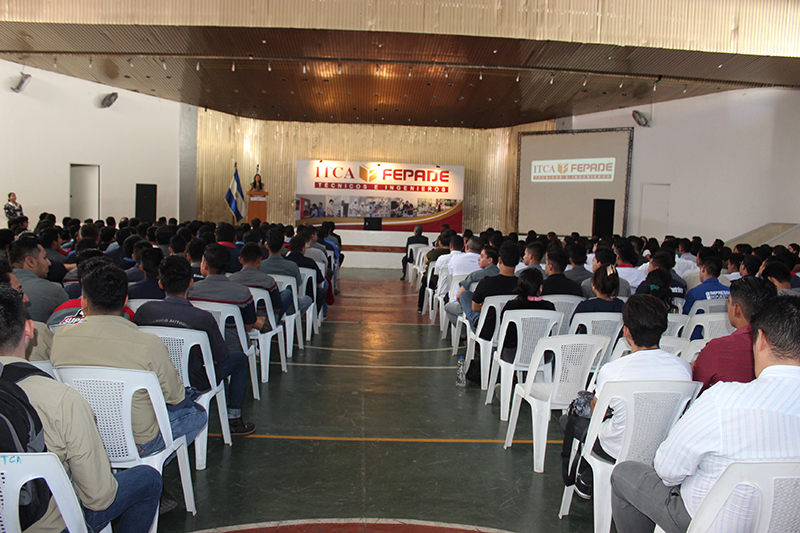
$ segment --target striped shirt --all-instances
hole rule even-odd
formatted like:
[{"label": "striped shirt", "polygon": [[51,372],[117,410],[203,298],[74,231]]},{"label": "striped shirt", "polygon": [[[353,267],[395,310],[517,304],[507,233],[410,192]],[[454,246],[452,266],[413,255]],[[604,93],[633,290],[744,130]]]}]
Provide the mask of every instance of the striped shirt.
[{"label": "striped shirt", "polygon": [[[750,383],[718,383],[703,393],[672,429],[668,437],[658,449],[654,463],[656,471],[667,486],[681,485],[681,494],[687,510],[693,517],[706,494],[728,465],[735,461],[800,460],[800,366],[773,365],[763,370],[758,378]],[[751,505],[755,499],[753,492],[739,489],[735,492],[715,524],[715,530],[728,532],[747,531]]]}]

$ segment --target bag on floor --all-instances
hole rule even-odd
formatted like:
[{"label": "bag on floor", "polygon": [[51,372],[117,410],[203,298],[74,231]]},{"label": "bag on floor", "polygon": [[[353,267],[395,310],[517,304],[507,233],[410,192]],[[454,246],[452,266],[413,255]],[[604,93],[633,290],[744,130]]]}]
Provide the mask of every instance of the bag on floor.
[{"label": "bag on floor", "polygon": [[480,363],[477,359],[472,359],[465,375],[466,379],[480,385],[481,383],[481,372]]},{"label": "bag on floor", "polygon": [[[0,453],[39,453],[47,451],[45,444],[42,424],[37,412],[30,403],[26,394],[16,383],[31,375],[39,375],[52,379],[48,374],[29,364],[20,362],[6,365],[0,364]],[[20,524],[23,531],[42,518],[47,510],[51,496],[50,491],[44,479],[36,479],[26,483],[22,488],[19,499],[19,512]]]}]

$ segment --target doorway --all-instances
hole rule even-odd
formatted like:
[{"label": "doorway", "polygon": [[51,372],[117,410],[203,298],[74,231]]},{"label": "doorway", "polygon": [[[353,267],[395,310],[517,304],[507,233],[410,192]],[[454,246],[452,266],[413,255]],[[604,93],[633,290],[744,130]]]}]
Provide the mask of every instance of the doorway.
[{"label": "doorway", "polygon": [[664,184],[644,183],[642,186],[642,198],[639,229],[639,234],[654,237],[660,241],[663,237],[669,233],[669,210],[670,188],[670,184]]},{"label": "doorway", "polygon": [[70,217],[79,219],[82,221],[89,218],[95,220],[99,218],[100,208],[100,169],[99,165],[70,164]]}]

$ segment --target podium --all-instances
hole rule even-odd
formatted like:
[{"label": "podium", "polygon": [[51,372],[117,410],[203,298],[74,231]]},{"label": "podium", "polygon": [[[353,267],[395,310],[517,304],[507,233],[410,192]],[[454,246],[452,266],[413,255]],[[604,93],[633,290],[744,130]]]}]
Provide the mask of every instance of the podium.
[{"label": "podium", "polygon": [[248,221],[254,218],[259,218],[263,222],[267,221],[267,200],[268,192],[264,191],[248,191]]}]

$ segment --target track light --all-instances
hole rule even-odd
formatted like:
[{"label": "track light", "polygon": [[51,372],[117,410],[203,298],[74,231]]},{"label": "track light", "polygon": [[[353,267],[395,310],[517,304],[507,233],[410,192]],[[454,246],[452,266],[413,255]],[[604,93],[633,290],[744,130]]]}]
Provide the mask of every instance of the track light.
[{"label": "track light", "polygon": [[234,72],[235,72],[235,61],[233,62],[232,63],[231,71]]},{"label": "track light", "polygon": [[447,67],[445,67],[444,72],[445,78],[446,78],[450,77],[448,75],[448,71]]},{"label": "track light", "polygon": [[196,66],[196,70],[199,71],[200,69],[200,63],[201,62],[197,61]]},{"label": "track light", "polygon": [[14,92],[18,93],[22,92],[29,83],[32,76],[29,74],[21,73],[21,77],[18,83],[14,86],[9,88]]},{"label": "track light", "polygon": [[520,79],[520,74],[518,71],[516,78],[516,82],[519,83]]},{"label": "track light", "polygon": [[588,77],[586,77],[583,81],[582,86],[585,87],[586,87],[586,86],[588,82]]},{"label": "track light", "polygon": [[307,72],[307,66],[304,62],[303,67],[303,74],[306,74]]},{"label": "track light", "polygon": [[340,62],[338,65],[338,75],[341,75],[342,73],[342,66]]},{"label": "track light", "polygon": [[132,67],[134,66],[131,59],[128,59],[127,62],[130,68],[134,68]]},{"label": "track light", "polygon": [[624,83],[621,79],[619,86],[619,88],[623,88],[623,85]]},{"label": "track light", "polygon": [[410,65],[408,73],[408,77],[411,78],[412,76],[412,68]]},{"label": "track light", "polygon": [[93,59],[90,57],[88,61],[88,65],[89,69],[92,69],[93,67]]},{"label": "track light", "polygon": [[165,60],[162,59],[161,61],[163,69],[166,70],[167,70],[167,66]]},{"label": "track light", "polygon": [[482,80],[483,78],[482,70],[480,70],[479,73],[479,80]]},{"label": "track light", "polygon": [[271,66],[271,62],[268,62],[268,72],[271,72],[272,70]]},{"label": "track light", "polygon": [[555,74],[551,74],[551,76],[549,82],[552,86],[553,85],[555,76]]},{"label": "track light", "polygon": [[57,61],[57,57],[54,57],[53,63],[53,67],[56,68],[58,68]]}]

